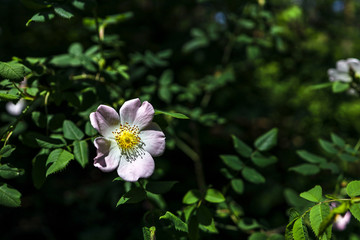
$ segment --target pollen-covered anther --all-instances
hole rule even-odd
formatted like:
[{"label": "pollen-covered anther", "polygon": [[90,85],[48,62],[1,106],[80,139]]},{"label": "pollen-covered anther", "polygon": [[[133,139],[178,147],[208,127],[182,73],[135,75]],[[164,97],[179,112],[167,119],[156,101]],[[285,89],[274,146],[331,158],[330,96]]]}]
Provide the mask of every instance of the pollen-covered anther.
[{"label": "pollen-covered anther", "polygon": [[144,144],[139,136],[139,128],[136,126],[131,126],[127,123],[123,124],[120,124],[119,129],[116,129],[113,133],[115,140],[121,151],[121,154],[124,155],[127,161],[130,162],[134,161],[136,158],[140,157],[145,154],[145,152],[143,148]]}]

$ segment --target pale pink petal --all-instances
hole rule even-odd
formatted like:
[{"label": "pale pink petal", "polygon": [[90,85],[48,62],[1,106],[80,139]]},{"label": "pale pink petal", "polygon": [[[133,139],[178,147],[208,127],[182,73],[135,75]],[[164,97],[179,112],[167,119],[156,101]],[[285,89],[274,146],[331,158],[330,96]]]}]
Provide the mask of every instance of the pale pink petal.
[{"label": "pale pink petal", "polygon": [[114,138],[112,131],[114,131],[120,124],[120,119],[118,113],[112,108],[108,106],[102,105],[100,105],[96,111],[90,114],[90,120],[92,125],[99,133],[105,137],[112,138]]},{"label": "pale pink petal", "polygon": [[141,141],[145,144],[143,148],[145,148],[143,149],[148,152],[152,155],[150,156],[156,157],[162,155],[165,149],[165,136],[158,125],[155,123],[150,123],[146,128],[141,131],[139,135],[141,139]]},{"label": "pale pink petal", "polygon": [[149,124],[150,124],[154,116],[154,112],[155,112],[153,107],[149,102],[145,101],[144,101],[141,106],[138,110],[136,114],[136,116],[133,125],[138,126],[140,130],[141,130],[147,126]]},{"label": "pale pink petal", "polygon": [[124,124],[129,123],[127,124],[133,125],[133,123],[136,117],[136,114],[141,105],[141,101],[137,98],[135,99],[129,100],[124,103],[120,109],[120,113],[121,123]]},{"label": "pale pink petal", "polygon": [[336,65],[336,69],[341,72],[349,72],[349,67],[346,60],[341,60],[337,61]]},{"label": "pale pink petal", "polygon": [[146,151],[145,154],[139,157],[133,161],[131,162],[126,161],[125,158],[122,157],[117,171],[119,176],[126,181],[132,182],[136,182],[139,178],[146,178],[150,176],[151,176],[154,171],[155,165],[154,161],[150,154]]},{"label": "pale pink petal", "polygon": [[338,215],[335,219],[334,228],[338,230],[342,231],[346,229],[346,227],[350,221],[351,217],[351,213],[349,211],[347,212],[346,212],[344,216]]},{"label": "pale pink petal", "polygon": [[120,159],[120,151],[118,147],[116,142],[113,140],[106,139],[102,137],[99,137],[94,140],[94,144],[97,149],[97,155],[94,159],[94,166],[105,172],[109,172],[114,170],[118,167]]}]

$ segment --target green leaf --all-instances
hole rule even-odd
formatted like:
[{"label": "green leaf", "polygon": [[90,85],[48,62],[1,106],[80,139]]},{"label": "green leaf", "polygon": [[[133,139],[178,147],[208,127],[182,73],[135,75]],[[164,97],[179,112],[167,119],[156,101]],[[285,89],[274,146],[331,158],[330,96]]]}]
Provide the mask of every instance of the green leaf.
[{"label": "green leaf", "polygon": [[5,145],[7,146],[2,147],[0,151],[0,158],[3,158],[1,157],[5,158],[10,156],[11,154],[15,149],[16,148],[10,145]]},{"label": "green leaf", "polygon": [[334,133],[331,133],[331,138],[333,143],[338,146],[343,148],[343,146],[344,148],[346,144],[345,140],[344,140],[340,137]]},{"label": "green leaf", "polygon": [[339,93],[347,90],[348,88],[349,90],[350,84],[348,83],[341,82],[339,81],[335,81],[334,83],[333,81],[332,90],[335,93]]},{"label": "green leaf", "polygon": [[247,239],[250,240],[266,240],[267,238],[266,234],[258,232],[251,234],[249,238]]},{"label": "green leaf", "polygon": [[317,185],[315,187],[307,191],[300,194],[300,198],[301,197],[309,201],[317,203],[321,201],[322,199],[322,190],[321,186]]},{"label": "green leaf", "polygon": [[156,228],[157,227],[153,226],[149,228],[148,227],[144,227],[142,228],[143,234],[143,236],[144,240],[156,240],[155,231],[156,233]]},{"label": "green leaf", "polygon": [[205,226],[209,226],[212,223],[213,219],[212,215],[210,211],[207,207],[202,204],[197,210],[196,214],[198,222],[203,225]]},{"label": "green leaf", "polygon": [[324,220],[330,213],[330,208],[328,204],[318,204],[311,208],[309,217],[310,217],[311,228],[312,228],[315,234],[315,235],[319,237],[320,226],[321,224]]},{"label": "green leaf", "polygon": [[176,230],[186,232],[188,232],[188,227],[186,223],[185,223],[179,218],[170,212],[168,210],[164,215],[159,217],[160,221],[162,219],[167,219],[171,221],[174,225]]},{"label": "green leaf", "polygon": [[24,174],[24,171],[25,170],[12,167],[11,168],[9,164],[3,164],[5,165],[0,165],[0,177],[7,179],[10,179],[15,178]]},{"label": "green leaf", "polygon": [[148,182],[146,186],[146,190],[153,193],[158,194],[162,194],[168,192],[173,186],[173,185],[177,183],[177,181],[150,181],[152,182]]},{"label": "green leaf", "polygon": [[17,190],[13,188],[7,186],[7,184],[4,184],[0,186],[0,205],[6,206],[9,207],[19,207],[21,204],[21,199],[20,201],[21,195],[21,193]]},{"label": "green leaf", "polygon": [[33,113],[32,111],[32,118],[36,126],[42,128],[46,127],[47,122],[47,118],[46,118],[45,114],[41,113],[43,112],[34,111]]},{"label": "green leaf", "polygon": [[244,184],[242,179],[232,179],[231,182],[232,189],[237,193],[240,194],[242,194],[244,190]]},{"label": "green leaf", "polygon": [[51,174],[61,170],[65,168],[72,159],[74,159],[74,155],[67,151],[63,149],[54,149],[49,155],[47,160],[46,165],[48,165],[52,162],[51,166],[47,169],[46,173],[46,177],[47,177]]},{"label": "green leaf", "polygon": [[80,141],[74,141],[73,146],[74,144],[74,152],[75,160],[84,168],[88,162],[89,158],[88,151],[88,145],[86,141],[84,140]]},{"label": "green leaf", "polygon": [[66,144],[59,139],[51,138],[43,136],[36,136],[35,140],[38,146],[44,148],[57,148],[64,147]]},{"label": "green leaf", "polygon": [[75,15],[72,12],[72,10],[66,6],[58,6],[54,7],[55,14],[56,12],[59,16],[69,19],[71,18]]},{"label": "green leaf", "polygon": [[188,119],[190,118],[185,115],[181,113],[167,112],[159,110],[155,110],[155,115],[158,115],[163,114],[174,118],[183,119]]},{"label": "green leaf", "polygon": [[356,181],[352,181],[349,183],[348,184],[346,188],[346,191],[349,196],[353,198],[353,197],[360,196],[360,181],[358,180]]},{"label": "green leaf", "polygon": [[325,169],[329,170],[334,174],[340,173],[339,172],[339,168],[335,163],[331,162],[325,162],[327,163],[322,163],[318,166],[322,169]]},{"label": "green leaf", "polygon": [[185,204],[193,204],[197,202],[201,199],[201,195],[199,191],[195,189],[193,190],[191,190],[186,193],[182,201]]},{"label": "green leaf", "polygon": [[69,120],[65,120],[63,123],[63,127],[64,137],[71,140],[80,140],[84,137],[84,133],[71,121]]},{"label": "green leaf", "polygon": [[359,221],[360,221],[360,203],[356,203],[358,204],[352,204],[350,207],[350,211],[353,216]]},{"label": "green leaf", "polygon": [[10,101],[20,99],[20,96],[6,93],[0,92],[0,100]]},{"label": "green leaf", "polygon": [[242,169],[243,169],[244,165],[243,163],[237,156],[233,155],[220,155],[220,157],[227,166],[231,169],[236,170],[234,171],[238,171]]},{"label": "green leaf", "polygon": [[205,232],[215,234],[219,233],[219,232],[216,227],[214,219],[212,217],[211,222],[209,225],[205,225],[199,224],[199,229]]},{"label": "green leaf", "polygon": [[31,71],[25,66],[17,62],[1,62],[0,60],[0,78],[13,80],[14,81],[19,82],[23,80],[23,78]]},{"label": "green leaf", "polygon": [[297,166],[289,168],[290,171],[294,171],[303,175],[313,175],[317,174],[320,170],[320,169],[317,165],[311,164],[302,164]]},{"label": "green leaf", "polygon": [[308,233],[306,227],[303,223],[303,219],[301,217],[294,222],[293,229],[293,236],[294,240],[308,240],[309,238]]},{"label": "green leaf", "polygon": [[49,149],[45,149],[45,152],[43,149],[41,153],[39,153],[33,160],[32,165],[32,177],[34,186],[38,189],[40,189],[44,183],[46,178],[46,163],[48,156]]},{"label": "green leaf", "polygon": [[341,153],[339,156],[340,159],[344,161],[350,162],[354,162],[358,160],[359,158],[355,156],[347,154],[348,153]]},{"label": "green leaf", "polygon": [[278,129],[276,128],[274,128],[262,135],[256,139],[254,144],[257,149],[261,151],[265,151],[269,150],[274,147],[277,143],[277,139]]},{"label": "green leaf", "polygon": [[248,219],[246,220],[243,218],[238,221],[238,225],[237,225],[240,229],[244,231],[248,231],[261,227],[261,225],[254,219],[250,219],[250,220]]},{"label": "green leaf", "polygon": [[335,154],[339,151],[334,147],[334,143],[333,145],[332,143],[322,139],[319,139],[320,146],[327,152],[333,154]]},{"label": "green leaf", "polygon": [[205,196],[205,200],[209,202],[216,203],[220,203],[225,201],[225,198],[221,192],[215,189],[210,189],[212,188],[209,189],[208,188]]},{"label": "green leaf", "polygon": [[265,183],[266,180],[265,179],[261,174],[254,169],[249,167],[245,167],[242,171],[242,176],[248,181],[256,184]]},{"label": "green leaf", "polygon": [[254,164],[260,167],[266,167],[277,162],[277,158],[274,156],[266,157],[259,152],[254,152],[254,154],[252,154],[251,159]]},{"label": "green leaf", "polygon": [[268,239],[269,240],[284,240],[285,239],[283,235],[275,233],[276,234],[271,235]]},{"label": "green leaf", "polygon": [[89,136],[93,136],[97,134],[97,132],[92,126],[90,122],[86,122],[85,127],[85,134]]},{"label": "green leaf", "polygon": [[311,163],[325,163],[326,161],[326,159],[324,158],[311,153],[305,150],[298,150],[296,153],[303,159]]},{"label": "green leaf", "polygon": [[34,14],[36,15],[33,15],[31,19],[30,18],[26,24],[26,26],[30,26],[29,25],[32,21],[37,22],[43,22],[48,21],[54,18],[55,16],[56,15],[52,12],[48,11],[43,11],[45,12],[41,12]]},{"label": "green leaf", "polygon": [[116,207],[123,204],[128,203],[137,203],[144,200],[146,196],[146,192],[141,188],[140,187],[136,187],[134,188],[133,188],[129,191],[124,194],[119,200],[117,203]]},{"label": "green leaf", "polygon": [[251,156],[252,152],[253,151],[251,147],[250,147],[241,140],[239,139],[234,135],[232,135],[234,147],[237,152],[242,156],[248,158]]}]

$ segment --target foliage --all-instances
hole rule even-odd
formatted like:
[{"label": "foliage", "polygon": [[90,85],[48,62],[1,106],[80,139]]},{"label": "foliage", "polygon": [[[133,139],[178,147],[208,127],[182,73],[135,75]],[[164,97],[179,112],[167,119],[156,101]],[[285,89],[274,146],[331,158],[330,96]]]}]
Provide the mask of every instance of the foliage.
[{"label": "foliage", "polygon": [[[4,2],[0,10],[3,25],[0,29],[0,106],[3,110],[0,114],[0,196],[2,239],[54,239],[72,236],[77,239],[268,239],[357,239],[360,216],[359,140],[360,126],[359,117],[360,69],[350,58],[359,58],[360,47],[358,25],[360,4],[355,0],[341,1],[264,1],[217,1],[213,0],[181,1],[20,0]],[[93,143],[98,133],[90,124],[89,116],[101,103],[119,109],[125,101],[133,98],[149,101],[156,108],[154,119],[166,134],[166,150],[163,156],[155,158],[156,168],[152,177],[132,183],[123,181],[115,172],[106,174],[93,167],[92,160],[96,155]],[[348,211],[353,216],[343,232],[336,227],[338,222]],[[340,58],[350,65],[347,72],[338,70]]]}]

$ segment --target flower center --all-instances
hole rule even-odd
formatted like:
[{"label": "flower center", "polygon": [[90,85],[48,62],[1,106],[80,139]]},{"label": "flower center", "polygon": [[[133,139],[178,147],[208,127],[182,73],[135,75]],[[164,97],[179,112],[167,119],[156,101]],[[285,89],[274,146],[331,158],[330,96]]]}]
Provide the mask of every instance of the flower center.
[{"label": "flower center", "polygon": [[126,160],[130,162],[134,161],[136,158],[140,157],[145,154],[145,150],[143,148],[144,144],[139,136],[139,128],[136,126],[131,126],[127,123],[124,125],[120,124],[120,127],[113,132],[112,132],[119,147],[121,151],[121,155],[125,156]]}]

